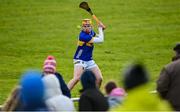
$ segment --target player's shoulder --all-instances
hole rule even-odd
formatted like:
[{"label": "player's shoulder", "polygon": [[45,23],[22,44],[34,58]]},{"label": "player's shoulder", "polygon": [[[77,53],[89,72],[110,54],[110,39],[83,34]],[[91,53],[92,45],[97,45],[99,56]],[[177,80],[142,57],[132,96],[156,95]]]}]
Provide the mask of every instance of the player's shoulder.
[{"label": "player's shoulder", "polygon": [[86,33],[82,31],[79,33],[79,37],[81,37],[85,35],[86,35]]},{"label": "player's shoulder", "polygon": [[86,37],[90,35],[86,33],[87,32],[81,31],[79,35],[79,39],[81,40],[86,38]]},{"label": "player's shoulder", "polygon": [[79,34],[82,35],[88,35],[86,32],[82,31],[81,30]]}]

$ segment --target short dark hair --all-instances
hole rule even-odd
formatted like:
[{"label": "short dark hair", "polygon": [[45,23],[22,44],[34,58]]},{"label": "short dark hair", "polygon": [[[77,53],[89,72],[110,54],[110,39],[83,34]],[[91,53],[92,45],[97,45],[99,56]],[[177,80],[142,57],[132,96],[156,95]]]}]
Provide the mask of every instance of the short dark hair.
[{"label": "short dark hair", "polygon": [[116,83],[112,81],[108,82],[105,86],[105,90],[107,94],[110,94],[113,89],[117,87]]}]

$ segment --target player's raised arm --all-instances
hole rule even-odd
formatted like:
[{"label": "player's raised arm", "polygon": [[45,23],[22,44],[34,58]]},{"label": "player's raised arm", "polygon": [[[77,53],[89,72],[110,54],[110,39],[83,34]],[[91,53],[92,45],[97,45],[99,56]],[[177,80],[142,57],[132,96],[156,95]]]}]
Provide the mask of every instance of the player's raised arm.
[{"label": "player's raised arm", "polygon": [[98,35],[94,37],[93,42],[94,43],[100,43],[104,42],[104,34],[103,29],[99,24],[98,28],[99,34],[96,34]]}]

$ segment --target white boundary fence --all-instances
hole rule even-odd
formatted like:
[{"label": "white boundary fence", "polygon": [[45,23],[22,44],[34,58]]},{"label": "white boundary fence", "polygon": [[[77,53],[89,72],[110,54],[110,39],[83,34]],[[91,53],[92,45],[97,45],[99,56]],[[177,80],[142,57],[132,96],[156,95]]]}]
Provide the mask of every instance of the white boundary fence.
[{"label": "white boundary fence", "polygon": [[72,98],[70,99],[74,102],[78,102],[80,98],[76,97],[77,98]]}]

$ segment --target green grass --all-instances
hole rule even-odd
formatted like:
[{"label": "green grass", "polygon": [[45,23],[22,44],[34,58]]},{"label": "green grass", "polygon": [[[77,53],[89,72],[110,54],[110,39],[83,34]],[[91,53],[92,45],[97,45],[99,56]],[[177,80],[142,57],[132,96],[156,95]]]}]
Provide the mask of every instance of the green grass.
[{"label": "green grass", "polygon": [[[90,15],[83,10],[78,8],[78,5],[82,0],[0,0],[0,76],[0,105],[5,100],[11,90],[19,81],[19,79],[24,71],[34,68],[41,70],[42,68],[43,62],[47,55],[51,54],[56,57],[58,65],[57,70],[62,73],[66,82],[67,82],[72,78],[73,68],[72,58],[76,48],[77,37],[80,29],[77,28],[83,18],[90,18]],[[140,60],[145,64],[151,75],[152,80],[151,81],[154,88],[155,88],[155,82],[162,67],[170,61],[173,55],[172,48],[175,44],[180,41],[179,35],[180,35],[180,0],[91,0],[89,3],[93,11],[104,23],[107,27],[105,34],[105,42],[99,45],[95,45],[94,58],[101,69],[104,77],[103,85],[110,80],[114,80],[121,85],[122,73],[127,64],[135,60]],[[78,84],[72,92],[72,97],[79,96],[80,83]]]}]

